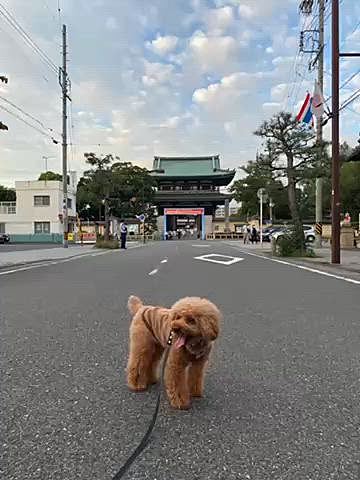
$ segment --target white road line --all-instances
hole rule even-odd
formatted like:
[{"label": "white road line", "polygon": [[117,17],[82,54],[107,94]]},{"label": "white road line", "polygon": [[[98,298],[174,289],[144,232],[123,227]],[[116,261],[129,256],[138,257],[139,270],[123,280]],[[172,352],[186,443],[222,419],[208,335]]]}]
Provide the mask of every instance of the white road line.
[{"label": "white road line", "polygon": [[[209,262],[223,265],[228,266],[232,265],[241,261],[244,260],[242,257],[235,257],[221,254],[217,254],[213,253],[215,254],[211,254],[195,257],[193,258],[195,259]],[[212,257],[219,257],[223,258],[223,260],[215,259]]]},{"label": "white road line", "polygon": [[324,271],[298,264],[268,257],[239,249],[239,248],[230,244],[226,244],[242,253],[259,258],[289,266],[314,273],[333,278],[357,285],[360,285],[360,281],[339,275],[334,274]]},{"label": "white road line", "polygon": [[86,253],[88,254],[82,254],[64,259],[61,259],[53,261],[48,261],[44,263],[38,263],[18,268],[13,268],[12,270],[8,270],[0,272],[0,276],[11,274],[13,273],[25,271],[34,269],[48,266],[55,265],[72,261],[80,259],[85,257],[92,256],[96,256],[103,255],[111,252],[109,251],[105,251],[107,252],[102,252],[94,254]]},{"label": "white road line", "polygon": [[168,259],[163,259],[161,262],[161,264],[164,264],[168,262]]},{"label": "white road line", "polygon": [[158,269],[155,269],[151,271],[148,275],[150,276],[155,275],[158,271]]},{"label": "white road line", "polygon": [[209,248],[210,246],[211,245],[203,244],[205,245],[201,245],[197,244],[198,245],[193,244],[195,245],[192,245],[192,247],[203,248]]}]

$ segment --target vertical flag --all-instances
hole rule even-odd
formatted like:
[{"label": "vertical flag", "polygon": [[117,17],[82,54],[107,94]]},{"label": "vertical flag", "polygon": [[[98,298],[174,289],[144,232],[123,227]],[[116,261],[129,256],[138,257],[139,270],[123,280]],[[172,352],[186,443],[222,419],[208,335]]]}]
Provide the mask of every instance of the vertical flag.
[{"label": "vertical flag", "polygon": [[313,114],[316,118],[318,121],[324,114],[324,110],[325,102],[323,96],[321,92],[319,82],[315,81],[313,97],[312,102],[312,112]]},{"label": "vertical flag", "polygon": [[299,122],[303,122],[304,123],[313,125],[312,101],[310,94],[311,93],[307,93],[305,100],[296,118]]}]

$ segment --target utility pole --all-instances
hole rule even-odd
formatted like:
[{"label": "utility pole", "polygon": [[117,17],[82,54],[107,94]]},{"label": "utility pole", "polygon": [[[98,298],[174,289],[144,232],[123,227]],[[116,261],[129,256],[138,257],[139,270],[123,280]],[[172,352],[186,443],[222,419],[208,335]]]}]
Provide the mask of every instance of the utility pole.
[{"label": "utility pole", "polygon": [[331,250],[331,260],[333,264],[340,264],[340,214],[341,210],[340,197],[340,169],[339,146],[339,63],[340,57],[360,57],[360,52],[341,53],[339,49],[339,0],[332,0],[332,227]]},{"label": "utility pole", "polygon": [[[324,20],[325,0],[319,0],[319,42],[318,65],[318,82],[321,95],[323,97],[324,83]],[[321,176],[316,179],[316,210],[315,214],[316,228],[316,247],[321,248],[322,244],[322,206],[323,208],[322,194],[323,180]],[[322,145],[323,141],[323,135],[322,116],[317,121],[316,141],[318,145],[319,152],[319,160],[323,153],[323,149]]]},{"label": "utility pole", "polygon": [[66,31],[66,25],[63,25],[62,30],[62,38],[63,42],[62,49],[62,53],[63,63],[61,71],[61,82],[60,82],[62,89],[62,154],[63,200],[63,244],[64,248],[68,248],[68,202],[67,179],[67,103],[68,93],[67,64],[67,54]]}]

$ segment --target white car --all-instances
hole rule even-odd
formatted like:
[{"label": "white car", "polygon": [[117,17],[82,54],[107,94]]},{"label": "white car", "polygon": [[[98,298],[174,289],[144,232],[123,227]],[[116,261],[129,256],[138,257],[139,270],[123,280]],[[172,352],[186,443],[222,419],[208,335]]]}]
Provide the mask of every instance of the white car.
[{"label": "white car", "polygon": [[[309,243],[313,243],[315,240],[315,232],[314,228],[310,225],[303,225],[304,234],[305,238],[305,242]],[[290,228],[287,229],[275,232],[271,236],[272,239],[275,239],[275,242],[281,236],[285,234],[290,233]]]}]

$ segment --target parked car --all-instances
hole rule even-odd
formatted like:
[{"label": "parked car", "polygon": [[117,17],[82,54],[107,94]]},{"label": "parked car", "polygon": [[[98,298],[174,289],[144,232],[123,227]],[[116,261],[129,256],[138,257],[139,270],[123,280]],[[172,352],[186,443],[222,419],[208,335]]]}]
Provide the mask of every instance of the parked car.
[{"label": "parked car", "polygon": [[[306,244],[307,243],[313,243],[315,240],[315,232],[314,228],[310,225],[303,225],[304,235]],[[287,233],[291,233],[291,227],[285,227],[287,228],[274,232],[270,237],[276,240],[281,236]]]},{"label": "parked car", "polygon": [[263,230],[263,242],[271,242],[271,239],[272,235],[276,233],[285,229],[285,227],[271,227]]},{"label": "parked car", "polygon": [[0,233],[0,244],[2,244],[9,243],[10,241],[10,237],[9,235],[4,233]]}]

